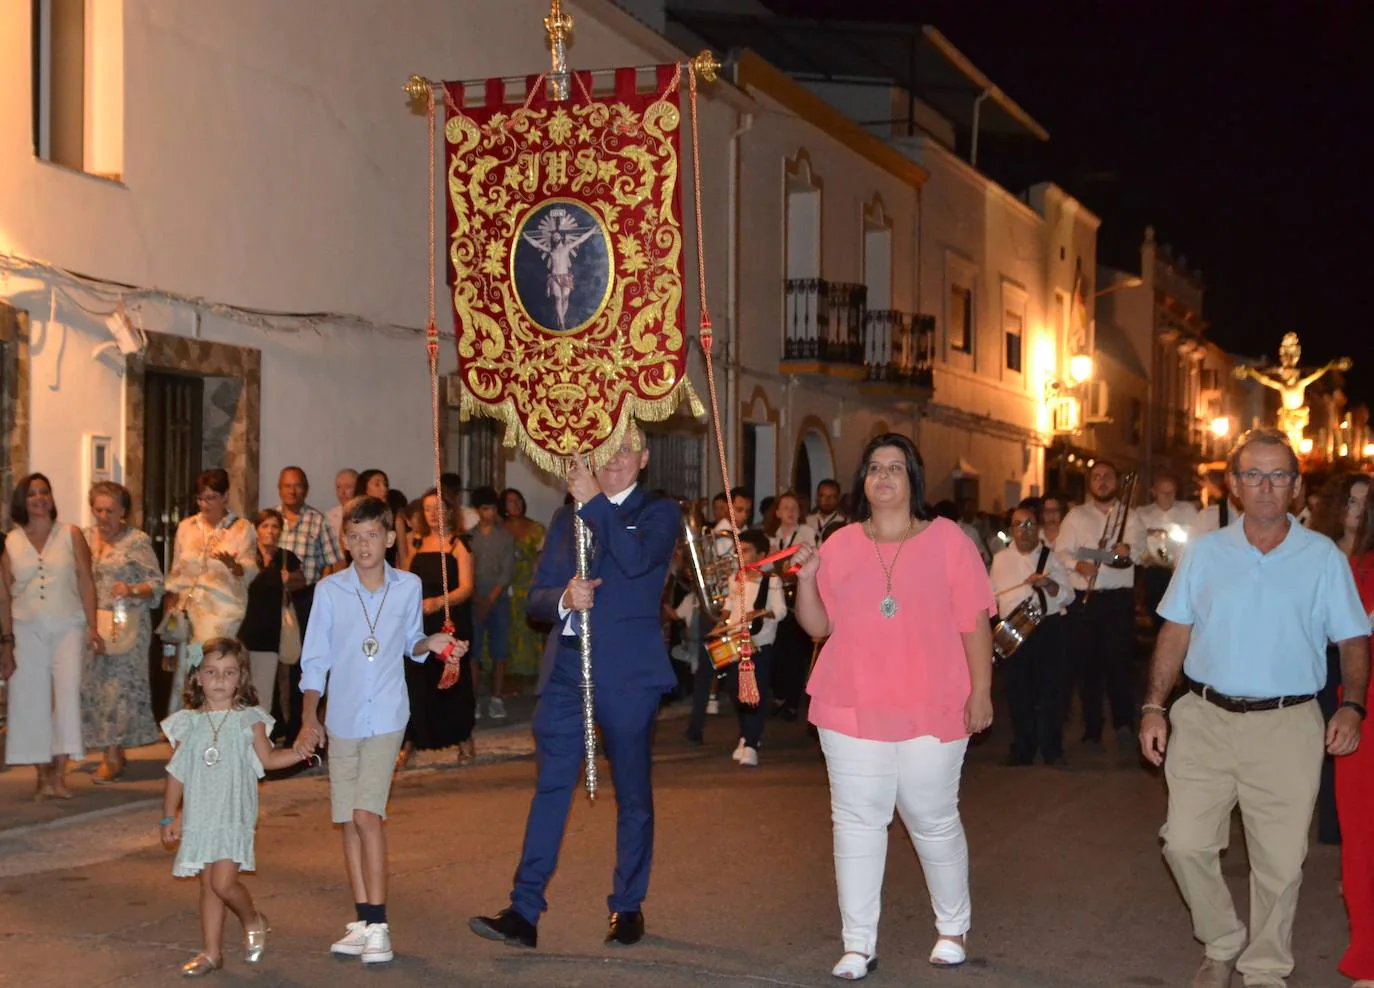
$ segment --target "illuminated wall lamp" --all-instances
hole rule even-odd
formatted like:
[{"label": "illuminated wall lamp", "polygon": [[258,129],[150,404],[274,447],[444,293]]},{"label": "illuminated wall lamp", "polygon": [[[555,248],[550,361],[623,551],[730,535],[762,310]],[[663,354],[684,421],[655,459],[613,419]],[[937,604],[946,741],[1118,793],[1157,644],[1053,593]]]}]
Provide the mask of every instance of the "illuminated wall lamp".
[{"label": "illuminated wall lamp", "polygon": [[1367,442],[1363,448],[1363,454],[1365,458],[1374,458],[1374,442]]},{"label": "illuminated wall lamp", "polygon": [[1070,378],[1076,384],[1080,384],[1092,377],[1093,371],[1093,364],[1092,357],[1087,354],[1077,354],[1071,357],[1069,364]]},{"label": "illuminated wall lamp", "polygon": [[1221,416],[1213,419],[1210,424],[1210,428],[1213,435],[1219,439],[1225,439],[1230,431],[1230,422],[1229,417]]},{"label": "illuminated wall lamp", "polygon": [[1300,441],[1299,446],[1299,452],[1303,455],[1310,455],[1313,449],[1313,439],[1304,436]]}]

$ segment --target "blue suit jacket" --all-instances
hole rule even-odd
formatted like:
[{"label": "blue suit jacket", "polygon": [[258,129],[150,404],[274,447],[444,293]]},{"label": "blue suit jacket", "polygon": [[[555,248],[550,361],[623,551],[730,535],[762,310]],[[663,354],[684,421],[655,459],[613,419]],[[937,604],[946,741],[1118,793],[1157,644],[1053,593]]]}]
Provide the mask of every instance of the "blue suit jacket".
[{"label": "blue suit jacket", "polygon": [[[676,684],[663,638],[660,620],[662,593],[679,533],[680,509],[672,499],[654,497],[637,486],[619,508],[600,494],[584,505],[580,513],[594,537],[589,576],[602,579],[591,614],[594,686],[599,690],[671,688]],[[542,692],[552,672],[564,625],[557,606],[576,570],[572,506],[564,506],[553,518],[529,593],[528,612],[534,619],[554,624],[542,660],[538,690]]]}]

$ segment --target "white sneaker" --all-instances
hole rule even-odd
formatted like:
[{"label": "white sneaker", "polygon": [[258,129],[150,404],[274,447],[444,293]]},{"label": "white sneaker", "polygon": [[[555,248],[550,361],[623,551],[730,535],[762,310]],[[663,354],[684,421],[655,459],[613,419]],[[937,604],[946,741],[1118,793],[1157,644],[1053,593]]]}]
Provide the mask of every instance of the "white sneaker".
[{"label": "white sneaker", "polygon": [[482,706],[479,700],[475,703],[474,720],[479,721],[483,720]]},{"label": "white sneaker", "polygon": [[746,746],[741,749],[740,756],[738,760],[741,767],[757,767],[759,764],[758,752],[756,748]]},{"label": "white sneaker", "polygon": [[389,925],[385,923],[367,925],[365,935],[366,942],[361,954],[363,964],[391,962],[394,958],[389,933]]},{"label": "white sneaker", "polygon": [[489,701],[488,708],[489,716],[493,719],[503,719],[507,716],[505,706],[503,700],[498,697],[491,697]]},{"label": "white sneaker", "polygon": [[706,708],[706,713],[710,715],[718,715],[720,710],[718,698],[712,696],[708,701]]},{"label": "white sneaker", "polygon": [[740,761],[743,756],[743,753],[745,749],[745,740],[741,737],[738,741],[736,749],[733,751],[731,756],[734,761]]},{"label": "white sneaker", "polygon": [[363,954],[367,939],[367,923],[360,921],[347,923],[345,936],[331,946],[331,953],[346,956],[359,956]]}]

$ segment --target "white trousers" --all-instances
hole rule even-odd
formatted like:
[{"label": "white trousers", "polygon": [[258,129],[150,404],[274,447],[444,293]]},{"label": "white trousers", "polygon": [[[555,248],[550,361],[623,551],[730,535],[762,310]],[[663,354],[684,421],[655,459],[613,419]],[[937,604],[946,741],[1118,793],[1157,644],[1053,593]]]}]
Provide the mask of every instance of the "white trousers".
[{"label": "white trousers", "polygon": [[47,764],[57,754],[80,759],[84,754],[81,724],[80,689],[87,634],[86,626],[40,618],[32,621],[14,622],[16,671],[8,684],[6,755],[7,764]]},{"label": "white trousers", "polygon": [[967,739],[945,743],[928,736],[900,742],[865,741],[822,728],[819,732],[831,787],[835,866],[844,950],[875,957],[889,826],[896,808],[910,834],[923,869],[939,935],[958,936],[968,932],[971,914],[967,842],[958,810],[958,792]]},{"label": "white trousers", "polygon": [[273,707],[278,675],[278,652],[249,651],[251,681],[257,691],[259,700],[258,707],[270,716]]}]

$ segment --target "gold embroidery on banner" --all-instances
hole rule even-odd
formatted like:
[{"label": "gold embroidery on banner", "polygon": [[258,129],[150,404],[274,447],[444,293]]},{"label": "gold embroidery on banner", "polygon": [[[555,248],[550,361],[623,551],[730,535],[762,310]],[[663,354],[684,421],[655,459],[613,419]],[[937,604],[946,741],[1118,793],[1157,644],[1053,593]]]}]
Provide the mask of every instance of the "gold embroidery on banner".
[{"label": "gold embroidery on banner", "polygon": [[639,112],[624,103],[587,102],[494,113],[483,123],[455,112],[444,127],[449,150],[447,181],[453,213],[449,255],[455,274],[454,298],[462,385],[461,412],[495,417],[506,423],[504,445],[521,447],[544,470],[562,470],[566,456],[587,451],[598,464],[617,448],[631,419],[654,421],[670,417],[685,396],[697,416],[703,411],[684,374],[686,338],[681,324],[683,239],[675,202],[679,170],[675,137],[681,122],[678,108],[661,98]]}]

